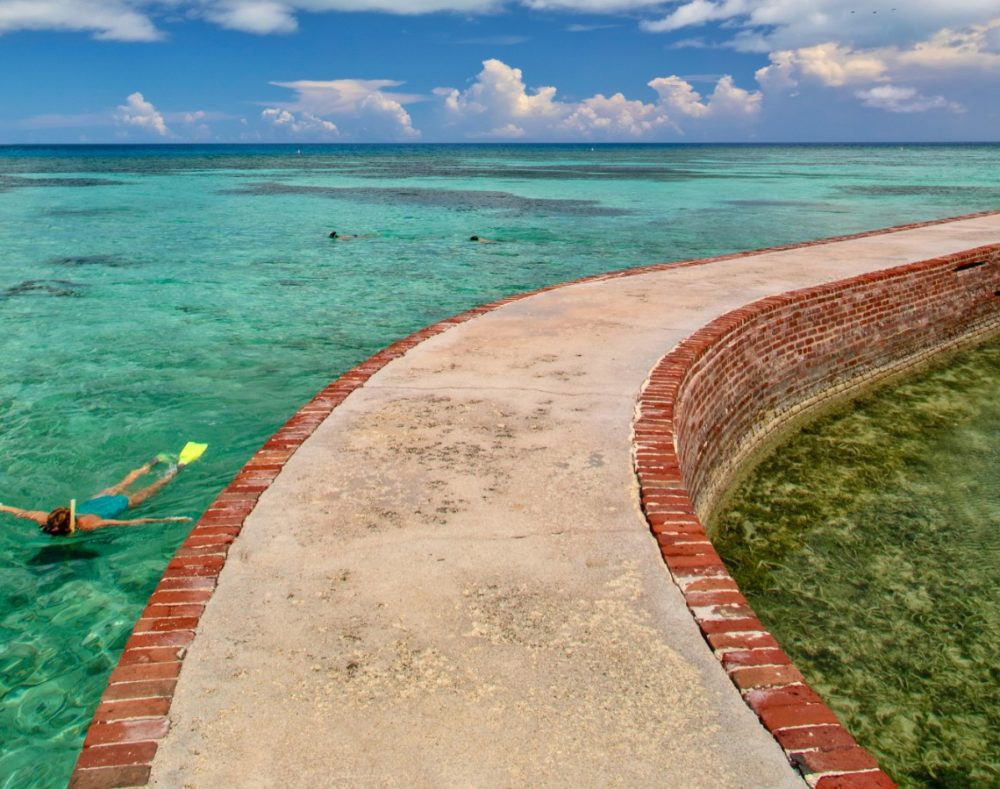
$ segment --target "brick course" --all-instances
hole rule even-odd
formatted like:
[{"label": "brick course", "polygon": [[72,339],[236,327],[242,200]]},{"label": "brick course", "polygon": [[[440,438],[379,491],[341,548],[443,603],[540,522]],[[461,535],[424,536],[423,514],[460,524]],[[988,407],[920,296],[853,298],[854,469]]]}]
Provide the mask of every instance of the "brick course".
[{"label": "brick course", "polygon": [[[734,473],[763,442],[779,434],[792,418],[825,401],[844,396],[861,387],[922,362],[946,348],[967,343],[971,337],[988,335],[1000,326],[1000,306],[992,292],[1000,285],[1000,252],[993,246],[768,298],[718,318],[683,343],[689,358],[673,352],[669,364],[664,359],[650,379],[650,386],[673,380],[676,454],[659,452],[654,455],[662,464],[680,467],[693,510],[705,521]],[[658,387],[657,398],[665,396]]]},{"label": "brick course", "polygon": [[[249,513],[292,455],[336,407],[380,369],[425,340],[459,324],[523,298],[575,283],[600,281],[784,250],[867,237],[997,213],[981,213],[784,246],[677,263],[665,263],[593,276],[502,299],[439,322],[392,344],[332,382],[301,408],[261,448],[203,514],[163,574],[112,675],[96,711],[70,783],[72,789],[105,789],[146,785],[159,739],[167,733],[169,707],[177,677],[175,665],[143,674],[125,668],[161,663],[180,664],[193,637],[202,611],[216,585],[231,543],[237,538]],[[635,466],[648,502],[647,517],[663,546],[707,541],[673,447],[675,434],[673,420],[676,386],[686,376],[686,364],[701,355],[697,347],[679,349],[670,357],[681,364],[659,369],[656,381],[646,388],[635,427],[645,455]],[[680,553],[669,557],[678,565],[670,568],[681,587],[688,593],[739,591],[713,550],[698,554]],[[725,630],[734,621],[759,625],[755,620],[732,620],[720,626],[718,617],[699,623],[724,629],[705,634],[713,649],[773,650],[778,644],[766,631]],[[838,781],[823,776],[819,786],[893,786],[885,774],[871,769],[842,775],[829,771]],[[818,345],[803,318],[799,343]],[[760,664],[732,660],[733,668],[759,670]],[[715,334],[702,331],[692,336],[707,345]],[[734,313],[748,319],[755,313],[738,310]],[[747,695],[773,692],[751,689]],[[704,599],[692,605],[705,606]],[[716,608],[728,601],[719,599]]]}]

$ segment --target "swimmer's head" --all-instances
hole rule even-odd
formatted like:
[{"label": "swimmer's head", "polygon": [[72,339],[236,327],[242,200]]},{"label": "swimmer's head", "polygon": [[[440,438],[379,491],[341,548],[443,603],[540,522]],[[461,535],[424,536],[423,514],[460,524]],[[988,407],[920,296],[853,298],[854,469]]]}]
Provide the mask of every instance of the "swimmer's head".
[{"label": "swimmer's head", "polygon": [[469,240],[472,241],[479,241],[480,239],[478,235],[472,235]]},{"label": "swimmer's head", "polygon": [[69,508],[63,507],[58,507],[49,513],[46,523],[41,526],[41,530],[49,535],[58,536],[63,536],[71,533],[71,513]]},{"label": "swimmer's head", "polygon": [[331,231],[328,238],[335,239],[339,236],[338,235],[337,231]]}]

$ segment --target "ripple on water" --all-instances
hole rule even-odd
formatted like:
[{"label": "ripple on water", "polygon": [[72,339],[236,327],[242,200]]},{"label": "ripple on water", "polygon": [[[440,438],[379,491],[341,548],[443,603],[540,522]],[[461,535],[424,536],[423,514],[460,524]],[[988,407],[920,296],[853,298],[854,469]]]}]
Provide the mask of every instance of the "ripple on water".
[{"label": "ripple on water", "polygon": [[57,726],[62,722],[55,719],[67,709],[67,693],[53,683],[45,683],[40,685],[25,689],[17,700],[18,708],[15,720],[19,730],[24,734],[29,735],[43,732],[50,726]]},{"label": "ripple on water", "polygon": [[0,683],[8,689],[29,684],[27,679],[36,673],[40,660],[37,647],[32,644],[15,641],[10,641],[0,646]]},{"label": "ripple on water", "polygon": [[16,285],[0,290],[0,299],[8,299],[21,296],[52,296],[64,298],[75,298],[82,295],[80,289],[83,284],[67,280],[57,279],[32,279],[23,281]]},{"label": "ripple on water", "polygon": [[48,260],[46,264],[64,267],[79,267],[98,266],[110,268],[121,268],[135,265],[134,262],[115,255],[77,255],[75,256],[69,256],[55,257]]},{"label": "ripple on water", "polygon": [[4,781],[0,785],[3,789],[37,789],[41,787],[63,787],[66,783],[65,770],[58,765],[50,762],[40,761],[32,757],[32,748],[30,744],[25,744],[20,747],[15,747],[8,750],[6,746],[0,760],[0,776],[4,777]]}]

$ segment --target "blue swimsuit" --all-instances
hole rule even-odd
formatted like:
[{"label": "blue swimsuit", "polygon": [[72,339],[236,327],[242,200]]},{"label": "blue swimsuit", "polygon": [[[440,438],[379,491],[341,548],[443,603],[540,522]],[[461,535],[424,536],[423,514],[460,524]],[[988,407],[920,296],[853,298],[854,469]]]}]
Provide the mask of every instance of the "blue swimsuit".
[{"label": "blue swimsuit", "polygon": [[77,515],[95,515],[105,520],[114,519],[129,508],[129,500],[126,495],[118,495],[105,495],[96,497],[85,502],[77,508]]}]

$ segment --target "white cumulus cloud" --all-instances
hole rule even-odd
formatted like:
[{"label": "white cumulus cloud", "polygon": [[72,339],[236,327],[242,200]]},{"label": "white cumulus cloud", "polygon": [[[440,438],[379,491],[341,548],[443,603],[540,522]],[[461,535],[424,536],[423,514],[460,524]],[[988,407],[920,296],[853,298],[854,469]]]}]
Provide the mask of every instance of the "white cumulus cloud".
[{"label": "white cumulus cloud", "polygon": [[294,32],[298,26],[294,13],[296,8],[285,3],[268,0],[233,0],[212,5],[206,11],[207,18],[223,27],[260,35]]},{"label": "white cumulus cloud", "polygon": [[380,12],[403,15],[414,15],[440,12],[485,13],[497,11],[505,4],[505,0],[173,0],[182,4],[191,6],[195,13],[227,28],[257,34],[280,34],[294,32],[299,26],[298,14],[302,12],[313,13],[336,12]]},{"label": "white cumulus cloud", "polygon": [[[374,12],[409,15],[449,12],[472,15],[489,14],[513,7],[591,15],[645,12],[659,15],[643,21],[642,26],[652,32],[696,31],[708,24],[721,25],[722,43],[747,51],[764,53],[811,46],[831,40],[858,47],[905,46],[944,28],[959,28],[985,24],[997,16],[997,0],[897,0],[885,5],[858,4],[855,0],[641,0],[0,0],[0,33],[16,30],[53,30],[90,32],[97,38],[126,41],[155,41],[165,37],[154,20],[177,24],[186,19],[202,19],[227,28],[260,35],[292,33],[298,29],[303,13]],[[600,24],[573,24],[570,29],[580,31],[600,29]]]},{"label": "white cumulus cloud", "polygon": [[712,93],[707,100],[703,100],[700,93],[694,89],[689,82],[678,76],[673,76],[655,79],[647,83],[660,95],[660,104],[672,112],[694,118],[753,116],[761,110],[762,94],[758,91],[751,92],[737,87],[730,75],[723,75],[718,80]]},{"label": "white cumulus cloud", "polygon": [[513,123],[508,123],[503,126],[488,130],[484,132],[470,132],[467,136],[472,139],[480,138],[491,139],[519,139],[524,137],[526,133],[524,129]]},{"label": "white cumulus cloud", "polygon": [[419,137],[419,131],[413,127],[411,117],[399,101],[383,93],[377,91],[368,95],[360,104],[358,115],[368,126],[367,128],[377,133],[383,129],[387,129],[398,138],[406,139]]},{"label": "white cumulus cloud", "polygon": [[851,84],[866,83],[886,79],[888,67],[884,59],[875,52],[858,52],[834,42],[827,42],[819,45],[792,50],[779,51],[770,54],[771,65],[757,70],[756,77],[762,85],[780,88],[797,86],[799,79],[813,79],[824,85],[837,87]]},{"label": "white cumulus cloud", "polygon": [[94,38],[105,40],[144,42],[161,40],[163,36],[146,13],[140,10],[139,5],[122,0],[0,0],[0,34],[18,30],[43,30],[91,32]]},{"label": "white cumulus cloud", "polygon": [[115,116],[116,121],[123,125],[137,127],[144,130],[150,131],[161,136],[167,136],[170,132],[165,123],[163,115],[157,110],[153,104],[145,99],[142,93],[134,92],[127,97],[126,104],[118,106]]},{"label": "white cumulus cloud", "polygon": [[659,20],[643,22],[643,28],[651,32],[668,32],[691,26],[699,26],[711,21],[730,18],[737,15],[746,8],[746,4],[739,2],[714,3],[707,0],[693,0],[678,7],[669,14]]},{"label": "white cumulus cloud", "polygon": [[285,128],[296,134],[308,133],[337,134],[338,130],[335,124],[307,112],[302,112],[297,116],[287,110],[276,108],[267,108],[261,112],[261,118],[277,127]]},{"label": "white cumulus cloud", "polygon": [[932,80],[952,77],[959,72],[1000,75],[1000,18],[982,25],[975,25],[962,29],[947,28],[937,31],[926,39],[903,47],[891,46],[867,49],[858,49],[831,41],[797,49],[773,51],[769,56],[771,64],[756,71],[760,84],[775,88],[793,88],[802,80],[814,80],[824,85],[837,87],[897,79],[919,79]]},{"label": "white cumulus cloud", "polygon": [[509,118],[526,120],[559,118],[567,112],[568,107],[555,101],[556,87],[539,87],[529,92],[520,69],[511,67],[496,58],[483,61],[483,68],[470,88],[464,91],[447,88],[437,88],[434,93],[443,97],[448,110],[457,115],[483,115],[505,120]]},{"label": "white cumulus cloud", "polygon": [[919,42],[910,48],[894,49],[896,67],[901,70],[918,71],[937,74],[960,71],[976,71],[1000,74],[1000,16],[984,24],[974,25],[961,29],[945,28],[938,31],[927,39]]},{"label": "white cumulus cloud", "polygon": [[959,29],[943,28],[924,39],[905,46],[889,46],[861,49],[830,41],[811,46],[773,52],[769,56],[770,64],[755,72],[758,81],[767,93],[796,92],[811,85],[835,89],[847,89],[866,106],[893,112],[922,112],[930,110],[964,111],[962,104],[927,89],[955,88],[961,78],[986,88],[992,81],[1000,90],[1000,18],[987,23]]},{"label": "white cumulus cloud", "polygon": [[651,32],[671,32],[684,29],[696,29],[710,22],[723,23],[727,31],[733,31],[729,44],[743,50],[765,52],[781,49],[796,49],[830,41],[845,42],[866,47],[910,44],[946,27],[962,27],[985,23],[997,16],[997,0],[894,0],[889,4],[863,4],[853,0],[811,0],[807,2],[792,0],[685,0],[674,4],[665,16],[642,22],[643,28]]},{"label": "white cumulus cloud", "polygon": [[683,132],[679,120],[687,124],[722,119],[751,118],[759,112],[762,93],[746,91],[735,86],[731,77],[725,74],[718,81],[712,94],[706,100],[684,79],[674,76],[653,79],[648,84],[658,96],[657,100],[648,102],[627,97],[621,92],[608,96],[600,94],[575,102],[559,100],[555,86],[527,87],[522,70],[495,59],[483,61],[483,68],[466,90],[443,88],[435,89],[450,124],[471,138],[525,136],[534,139],[637,139],[654,137],[660,131]]},{"label": "white cumulus cloud", "polygon": [[[413,127],[411,117],[403,105],[420,100],[424,97],[392,91],[404,83],[391,80],[340,79],[324,81],[308,80],[271,83],[275,85],[295,91],[296,97],[292,101],[274,104],[265,111],[270,122],[298,133],[313,131],[340,131],[352,136],[362,136],[366,139],[406,140],[418,137],[420,132]],[[329,123],[334,129],[328,129],[322,123]]]},{"label": "white cumulus cloud", "polygon": [[896,113],[907,113],[922,112],[935,109],[947,109],[953,112],[962,112],[963,108],[959,104],[952,102],[941,96],[925,96],[919,93],[916,88],[892,85],[882,85],[870,89],[857,91],[855,95],[867,106]]},{"label": "white cumulus cloud", "polygon": [[596,133],[611,138],[640,138],[648,135],[664,125],[679,131],[659,105],[628,99],[620,92],[609,97],[599,94],[580,102],[562,124],[560,128],[578,131],[588,137]]},{"label": "white cumulus cloud", "polygon": [[610,14],[657,7],[662,5],[662,0],[520,0],[520,4],[535,10],[580,12],[588,14]]},{"label": "white cumulus cloud", "polygon": [[705,115],[708,111],[708,107],[701,100],[701,96],[690,83],[677,76],[671,76],[653,79],[649,84],[659,95],[661,102],[672,110],[691,117],[699,117]]}]

